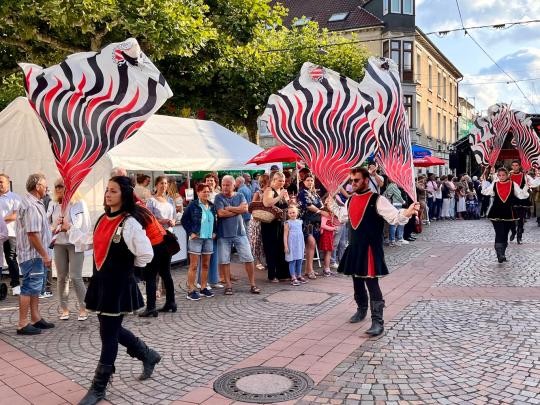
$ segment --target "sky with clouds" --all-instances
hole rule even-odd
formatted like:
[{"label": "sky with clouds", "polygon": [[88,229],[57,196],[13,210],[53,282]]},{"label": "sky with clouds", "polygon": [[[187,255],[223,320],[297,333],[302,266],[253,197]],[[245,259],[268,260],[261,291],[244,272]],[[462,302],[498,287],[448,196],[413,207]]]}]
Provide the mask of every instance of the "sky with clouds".
[{"label": "sky with clouds", "polygon": [[[526,25],[513,26],[505,29],[495,29],[491,28],[470,30],[470,34],[506,72],[516,80],[530,102],[522,95],[514,83],[506,83],[511,80],[485,55],[471,39],[462,32],[450,33],[443,37],[432,35],[428,36],[463,74],[464,78],[460,86],[460,96],[469,98],[479,111],[486,110],[489,106],[498,102],[511,103],[513,109],[518,109],[529,113],[540,112],[540,22]],[[458,0],[465,27],[540,19],[540,0]],[[440,31],[462,27],[455,0],[416,0],[416,25],[425,32]]]}]

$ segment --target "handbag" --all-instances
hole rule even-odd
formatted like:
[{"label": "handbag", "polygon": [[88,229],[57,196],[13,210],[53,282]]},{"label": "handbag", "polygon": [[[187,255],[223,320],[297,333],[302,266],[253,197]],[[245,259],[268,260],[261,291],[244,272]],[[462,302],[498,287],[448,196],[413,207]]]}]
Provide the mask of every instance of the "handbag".
[{"label": "handbag", "polygon": [[264,223],[270,223],[277,219],[281,220],[283,217],[283,210],[279,208],[274,206],[268,207],[264,206],[263,201],[259,201],[255,202],[250,202],[248,209],[252,215],[254,219]]},{"label": "handbag", "polygon": [[165,245],[168,252],[171,256],[173,256],[179,252],[181,250],[178,238],[174,233],[168,230],[166,230],[166,232],[163,236]]}]

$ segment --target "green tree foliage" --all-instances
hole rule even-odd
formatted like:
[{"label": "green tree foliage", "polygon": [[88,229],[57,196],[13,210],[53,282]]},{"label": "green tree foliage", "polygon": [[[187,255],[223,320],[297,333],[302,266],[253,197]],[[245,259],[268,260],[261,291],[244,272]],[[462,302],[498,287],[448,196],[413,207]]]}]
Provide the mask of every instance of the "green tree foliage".
[{"label": "green tree foliage", "polygon": [[[179,62],[178,66],[193,68],[192,72],[186,69],[175,76],[174,83],[175,98],[170,102],[179,107],[187,105],[205,110],[215,119],[234,128],[245,127],[251,141],[257,142],[257,119],[263,111],[269,96],[285,86],[297,76],[303,63],[307,61],[333,69],[355,80],[361,80],[367,59],[367,52],[356,44],[348,44],[354,36],[346,38],[339,34],[319,29],[318,25],[312,22],[305,26],[291,29],[283,27],[270,28],[266,26],[257,26],[253,40],[244,45],[224,47],[219,58],[208,64],[190,65],[189,61]],[[199,71],[202,65],[206,71]]]},{"label": "green tree foliage", "polygon": [[[281,18],[287,11],[280,6],[270,6],[270,0],[12,0],[0,2],[0,108],[22,92],[22,78],[15,63],[23,61],[48,66],[59,62],[71,53],[99,49],[109,43],[135,36],[143,49],[162,71],[176,96],[161,111],[179,116],[202,108],[209,116],[235,129],[245,126],[252,141],[256,141],[256,120],[264,108],[268,97],[294,79],[304,61],[322,64],[354,79],[361,78],[366,59],[366,51],[353,44],[335,46],[351,39],[319,29],[315,22],[292,30],[281,26]],[[327,50],[326,54],[318,52],[321,46]],[[273,49],[287,49],[272,53]]]},{"label": "green tree foliage", "polygon": [[18,73],[13,73],[13,74],[0,78],[0,111],[2,110],[9,104],[18,96],[24,96],[24,91],[22,83],[23,75]]}]

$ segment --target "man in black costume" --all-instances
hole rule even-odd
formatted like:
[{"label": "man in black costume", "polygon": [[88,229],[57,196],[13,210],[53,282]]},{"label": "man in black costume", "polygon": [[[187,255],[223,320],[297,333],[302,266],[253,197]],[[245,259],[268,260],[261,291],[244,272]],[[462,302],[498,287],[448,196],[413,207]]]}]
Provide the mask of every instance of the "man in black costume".
[{"label": "man in black costume", "polygon": [[[383,230],[385,221],[393,225],[405,225],[411,216],[417,215],[420,207],[416,201],[406,209],[397,210],[385,197],[371,191],[369,186],[370,174],[365,168],[354,168],[351,172],[352,185],[354,194],[348,199],[344,207],[340,207],[333,200],[330,204],[331,209],[341,222],[349,221],[350,227],[349,244],[339,265],[338,272],[353,276],[354,296],[358,307],[356,312],[349,321],[354,324],[361,321],[367,316],[368,302],[370,300],[372,324],[366,333],[373,336],[379,335],[384,331],[383,310],[385,304],[379,285],[378,279],[389,273],[384,257],[383,244]],[[369,290],[369,300],[366,288]]]}]

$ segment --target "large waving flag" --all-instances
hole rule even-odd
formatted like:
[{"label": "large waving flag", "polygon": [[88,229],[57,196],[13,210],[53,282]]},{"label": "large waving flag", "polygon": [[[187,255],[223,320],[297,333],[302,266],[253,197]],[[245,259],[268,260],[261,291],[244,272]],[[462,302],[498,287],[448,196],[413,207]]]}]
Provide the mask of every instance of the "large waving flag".
[{"label": "large waving flag", "polygon": [[262,120],[267,121],[270,132],[281,142],[297,153],[324,185],[330,190],[336,190],[346,181],[351,167],[360,165],[375,147],[375,139],[364,110],[364,101],[360,94],[357,83],[331,70],[307,62],[302,67],[299,77],[270,98]]},{"label": "large waving flag", "polygon": [[91,170],[94,164],[109,150],[134,134],[154,112],[158,110],[172,93],[163,76],[141,50],[136,40],[131,38],[121,43],[114,43],[107,46],[99,52],[78,53],[70,56],[58,65],[45,68],[30,64],[21,64],[25,77],[25,89],[29,100],[47,132],[58,169],[65,183],[65,197],[62,204],[64,211],[73,194]]},{"label": "large waving flag", "polygon": [[520,155],[520,158],[523,169],[527,171],[535,166],[540,168],[540,140],[538,136],[532,128],[532,120],[523,112],[512,110],[512,126],[513,140],[515,141],[516,147]]},{"label": "large waving flag", "polygon": [[381,58],[370,58],[366,70],[366,74],[360,85],[362,95],[369,102],[368,118],[377,141],[375,159],[388,177],[396,182],[412,199],[416,201],[416,189],[414,179],[414,170],[409,125],[406,116],[398,66],[393,60]]},{"label": "large waving flag", "polygon": [[474,155],[478,163],[484,166],[489,166],[494,167],[497,161],[505,141],[508,134],[512,132],[513,140],[513,144],[516,148],[520,156],[522,166],[526,171],[535,165],[540,165],[540,141],[532,127],[530,118],[524,113],[516,110],[511,110],[508,104],[500,103],[489,107],[487,117],[479,117],[475,120],[473,129],[469,135],[469,142]]},{"label": "large waving flag", "polygon": [[307,164],[329,191],[336,191],[347,179],[351,168],[361,165],[374,150],[376,158],[389,176],[415,199],[410,138],[396,66],[390,59],[370,58],[364,79],[360,84],[329,69],[306,62],[303,66],[298,78],[270,98],[262,119],[268,123],[269,130],[279,141],[292,149]]}]

